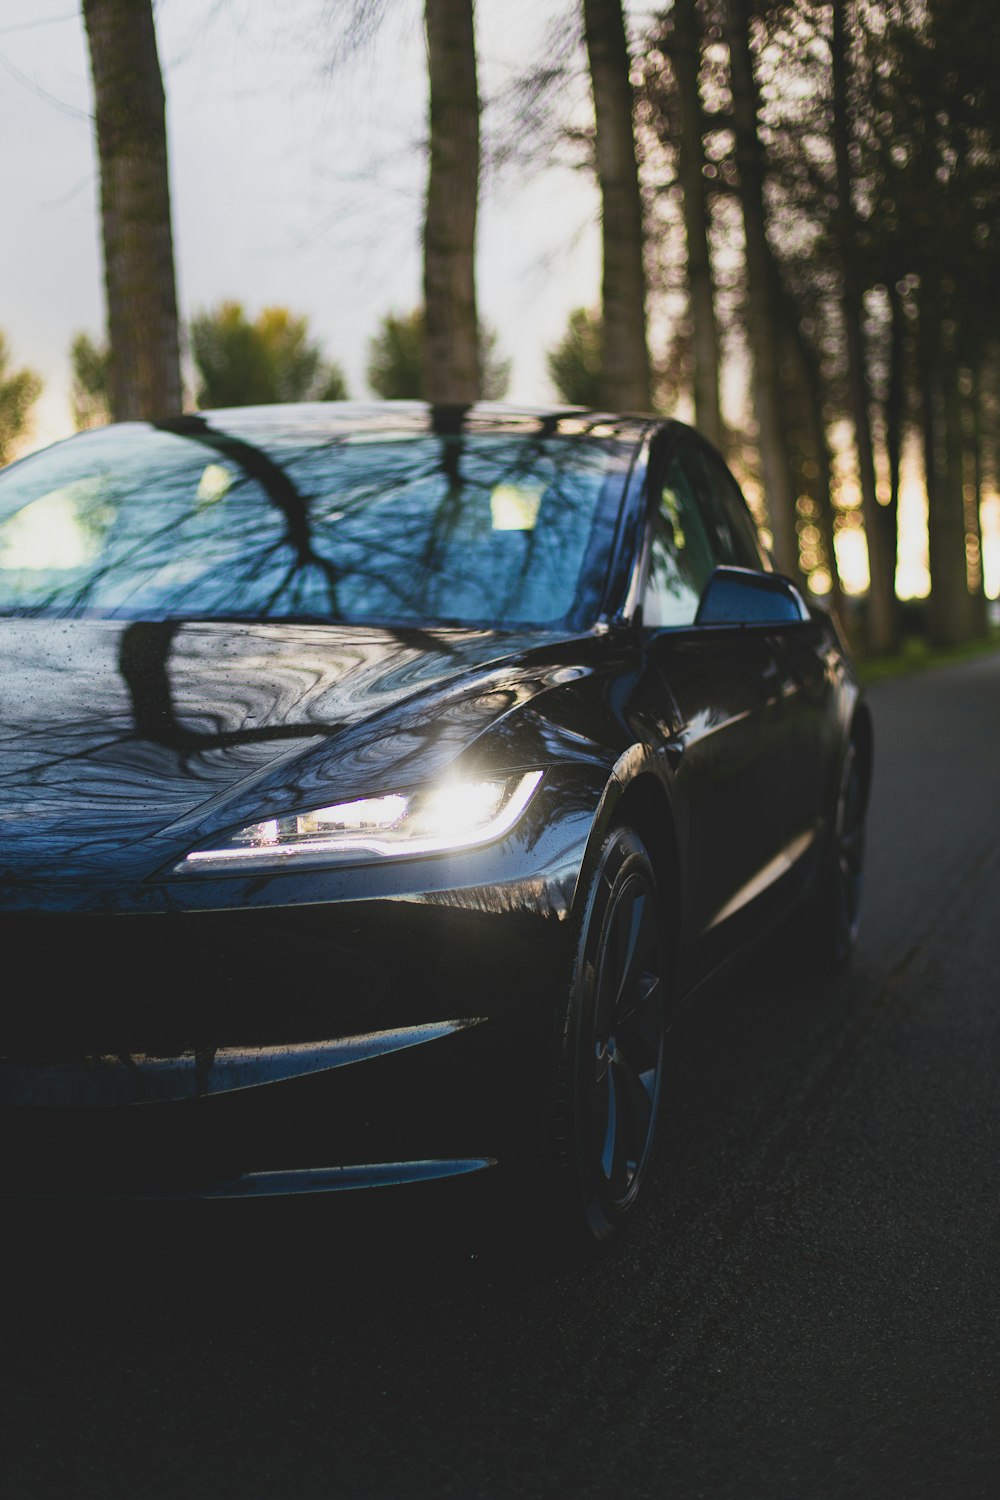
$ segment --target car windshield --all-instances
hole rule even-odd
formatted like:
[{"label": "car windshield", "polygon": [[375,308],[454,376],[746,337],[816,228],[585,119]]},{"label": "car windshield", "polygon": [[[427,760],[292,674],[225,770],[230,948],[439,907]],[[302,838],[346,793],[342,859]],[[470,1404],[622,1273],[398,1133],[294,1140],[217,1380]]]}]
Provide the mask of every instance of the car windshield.
[{"label": "car windshield", "polygon": [[163,426],[134,423],[81,435],[0,473],[0,614],[76,617],[307,620],[433,625],[586,627],[600,602],[631,446],[613,438],[498,433],[310,432],[288,427],[220,426],[192,416]]}]

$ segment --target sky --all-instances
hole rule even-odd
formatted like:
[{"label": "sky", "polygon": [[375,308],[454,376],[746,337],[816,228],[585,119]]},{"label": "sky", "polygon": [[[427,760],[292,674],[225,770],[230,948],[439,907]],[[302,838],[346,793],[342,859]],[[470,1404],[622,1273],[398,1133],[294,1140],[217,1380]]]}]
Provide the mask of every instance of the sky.
[{"label": "sky", "polygon": [[[329,17],[338,0],[283,0],[280,6],[252,0],[158,0],[155,23],[166,92],[176,270],[182,319],[227,298],[242,301],[250,314],[277,303],[307,316],[326,353],[344,367],[351,395],[364,396],[368,342],[385,312],[409,310],[421,300],[420,227],[425,180],[426,80],[420,0],[393,0],[376,42],[339,62]],[[26,363],[43,375],[46,387],[36,410],[33,446],[70,432],[68,346],[76,331],[102,335],[104,318],[91,86],[81,11],[68,0],[0,0],[0,321],[16,368]],[[510,398],[536,404],[553,399],[543,356],[562,334],[570,309],[599,301],[600,264],[597,191],[587,175],[568,168],[523,180],[514,170],[484,173],[477,270],[480,314],[499,331],[501,350],[514,361]],[[513,70],[539,55],[557,0],[493,0],[477,7],[481,92],[489,101]]]},{"label": "sky", "polygon": [[[330,17],[344,10],[346,0],[158,0],[155,23],[166,94],[176,272],[182,320],[225,299],[241,300],[250,316],[274,303],[308,316],[313,334],[345,371],[351,396],[364,396],[368,343],[385,313],[409,311],[421,301],[420,231],[425,183],[426,65],[419,0],[385,0],[386,17],[375,41],[345,61]],[[29,448],[71,432],[69,343],[80,329],[101,338],[104,318],[96,162],[88,56],[79,5],[67,0],[0,0],[0,320],[14,368],[27,364],[44,377]],[[600,284],[599,199],[591,175],[565,166],[528,175],[513,166],[497,173],[489,164],[504,83],[517,71],[545,56],[554,15],[565,14],[568,0],[480,0],[475,12],[486,151],[478,236],[477,275],[480,316],[499,332],[500,352],[513,360],[510,400],[539,405],[554,399],[544,355],[561,337],[571,308],[598,305]],[[927,592],[925,504],[917,468],[911,463],[905,476],[898,586],[903,596]],[[855,592],[867,585],[867,560],[861,532],[845,533],[837,553],[846,582]],[[988,592],[1000,591],[1000,498],[986,506]],[[585,122],[591,117],[585,79],[559,101],[562,111]]]}]

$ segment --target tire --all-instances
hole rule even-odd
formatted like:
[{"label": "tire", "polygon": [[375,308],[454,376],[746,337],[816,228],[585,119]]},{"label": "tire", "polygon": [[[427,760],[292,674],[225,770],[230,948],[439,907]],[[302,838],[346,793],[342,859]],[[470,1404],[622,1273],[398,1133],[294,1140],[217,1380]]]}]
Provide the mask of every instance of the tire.
[{"label": "tire", "polygon": [[593,1247],[610,1242],[634,1215],[645,1183],[656,1125],[663,1063],[665,956],[662,910],[655,872],[643,842],[635,830],[622,825],[610,831],[600,851],[584,905],[572,981],[557,1040],[554,1134],[558,1211],[563,1228],[576,1243]]},{"label": "tire", "polygon": [[841,769],[831,826],[814,892],[799,924],[801,956],[811,968],[824,972],[839,972],[849,961],[858,935],[864,879],[865,827],[867,791],[863,760],[856,743],[853,739],[848,746]]}]

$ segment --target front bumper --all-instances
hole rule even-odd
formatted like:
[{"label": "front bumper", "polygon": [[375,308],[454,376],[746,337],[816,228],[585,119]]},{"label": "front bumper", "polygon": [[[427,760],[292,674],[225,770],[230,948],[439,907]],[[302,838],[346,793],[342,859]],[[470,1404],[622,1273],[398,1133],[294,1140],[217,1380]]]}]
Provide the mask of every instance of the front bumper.
[{"label": "front bumper", "polygon": [[87,887],[74,901],[63,891],[56,910],[0,913],[0,931],[10,951],[22,953],[31,982],[4,1002],[0,1036],[0,1192],[49,1195],[220,1196],[355,1188],[477,1172],[522,1150],[542,1127],[553,1025],[572,965],[570,907],[583,849],[582,821],[573,838],[544,836],[531,851],[501,848],[379,870],[359,882],[347,870],[308,879],[202,880],[138,892],[129,903]]}]

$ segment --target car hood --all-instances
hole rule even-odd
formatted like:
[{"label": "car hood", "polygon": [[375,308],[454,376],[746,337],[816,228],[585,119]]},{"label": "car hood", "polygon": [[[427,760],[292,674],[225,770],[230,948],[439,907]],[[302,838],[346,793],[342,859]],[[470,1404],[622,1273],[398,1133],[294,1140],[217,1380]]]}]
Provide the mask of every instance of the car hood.
[{"label": "car hood", "polygon": [[547,684],[538,667],[540,637],[465,630],[413,630],[276,623],[69,621],[25,620],[0,623],[0,884],[27,880],[148,876],[216,830],[302,806],[416,783],[450,761],[488,724]]}]

